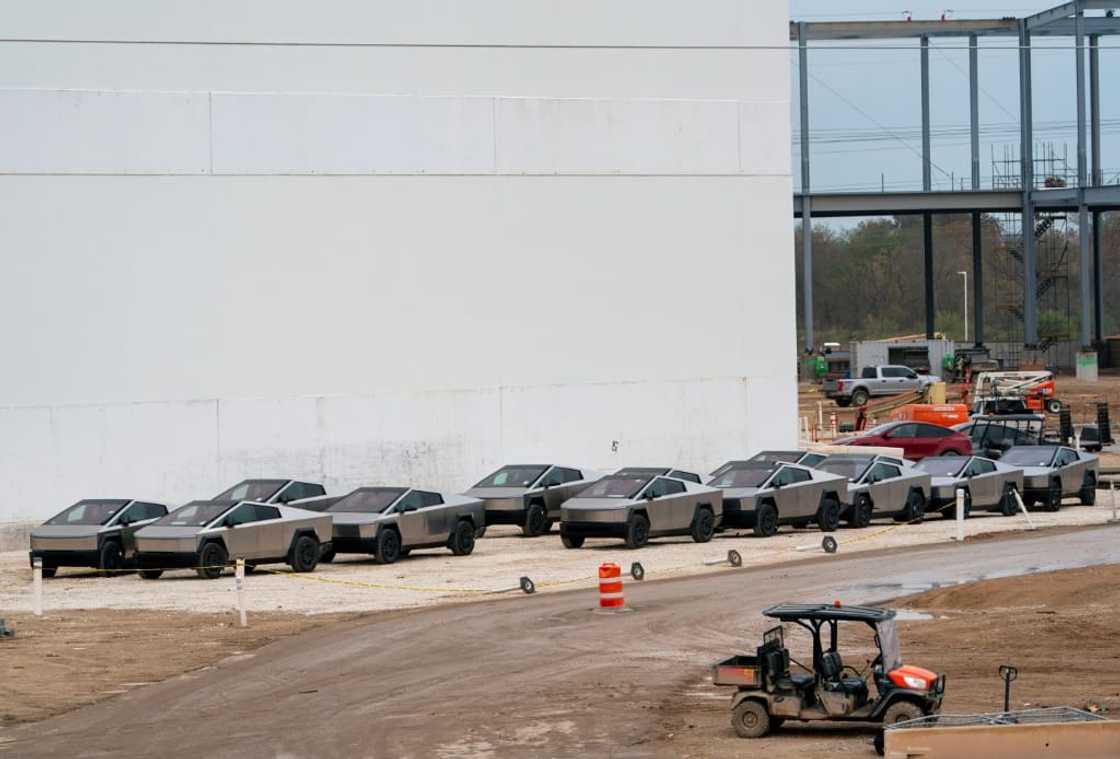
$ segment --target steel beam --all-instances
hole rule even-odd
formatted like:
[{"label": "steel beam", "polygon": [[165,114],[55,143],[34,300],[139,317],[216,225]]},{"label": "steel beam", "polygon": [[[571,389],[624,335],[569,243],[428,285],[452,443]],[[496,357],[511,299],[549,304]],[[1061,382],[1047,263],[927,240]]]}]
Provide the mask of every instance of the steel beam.
[{"label": "steel beam", "polygon": [[1031,32],[1054,22],[1074,15],[1078,10],[1079,4],[1078,0],[1074,0],[1063,4],[1026,17],[1023,20],[1028,31]]},{"label": "steel beam", "polygon": [[922,164],[923,190],[929,192],[932,188],[932,176],[930,126],[930,80],[929,57],[929,37],[921,37],[920,64],[920,78],[922,133]]},{"label": "steel beam", "polygon": [[1093,280],[1094,344],[1099,350],[1103,345],[1104,341],[1103,326],[1103,302],[1101,240],[1101,213],[1096,211],[1092,215]]},{"label": "steel beam", "polygon": [[801,217],[802,221],[803,291],[803,302],[802,309],[806,352],[812,352],[814,345],[812,240],[812,206],[810,164],[810,138],[808,84],[808,37],[802,34],[799,46],[800,124],[801,136],[801,185],[804,198]]},{"label": "steel beam", "polygon": [[1094,188],[1103,184],[1101,145],[1101,105],[1099,59],[1099,36],[1093,34],[1089,39],[1089,83],[1091,148],[1092,167],[1090,183]]},{"label": "steel beam", "polygon": [[1088,348],[1092,341],[1093,300],[1091,285],[1093,263],[1091,249],[1089,214],[1085,198],[1085,189],[1088,184],[1087,175],[1088,170],[1085,108],[1086,102],[1085,38],[1082,32],[1083,11],[1078,7],[1076,13],[1075,56],[1077,124],[1077,157],[1079,201],[1078,215],[1079,221],[1079,248],[1080,344],[1083,348]]},{"label": "steel beam", "polygon": [[1023,305],[1024,343],[1030,347],[1038,344],[1037,318],[1037,266],[1034,234],[1035,216],[1032,202],[1033,178],[1033,118],[1030,33],[1024,20],[1019,20],[1019,39],[1020,107],[1021,111],[1020,120],[1022,208]]},{"label": "steel beam", "polygon": [[980,190],[980,160],[978,76],[978,39],[976,35],[971,35],[969,39],[969,69],[970,91],[970,142],[971,164],[971,185],[973,190]]},{"label": "steel beam", "polygon": [[[1002,19],[974,20],[959,20],[873,21],[817,22],[791,22],[789,41],[800,42],[799,28],[803,23],[806,28],[804,36],[807,40],[826,41],[861,40],[889,40],[916,39],[922,37],[964,38],[969,36],[1015,38],[1018,34],[1018,23],[1014,18]],[[1098,17],[1085,18],[1084,33],[1103,36],[1120,34],[1120,17]],[[1034,36],[1070,36],[1074,33],[1072,20],[1065,17],[1033,30]]]},{"label": "steel beam", "polygon": [[[816,192],[812,194],[812,214],[814,218],[920,214],[931,213],[967,214],[976,211],[983,213],[1007,212],[1022,213],[1024,194],[1017,190],[959,190],[955,191],[871,192]],[[1036,210],[1075,212],[1080,204],[1079,189],[1075,187],[1034,190],[1031,194],[1032,206]],[[1120,184],[1085,188],[1085,202],[1091,212],[1120,210]],[[795,193],[793,200],[795,218],[801,218],[804,196]]]},{"label": "steel beam", "polygon": [[972,224],[972,265],[973,297],[974,307],[973,311],[974,343],[978,347],[984,345],[984,307],[982,231],[982,220],[980,212],[973,212],[971,220]]},{"label": "steel beam", "polygon": [[923,243],[924,277],[925,327],[927,339],[933,339],[935,331],[935,307],[933,245],[932,228],[932,216],[928,213],[923,215]]}]

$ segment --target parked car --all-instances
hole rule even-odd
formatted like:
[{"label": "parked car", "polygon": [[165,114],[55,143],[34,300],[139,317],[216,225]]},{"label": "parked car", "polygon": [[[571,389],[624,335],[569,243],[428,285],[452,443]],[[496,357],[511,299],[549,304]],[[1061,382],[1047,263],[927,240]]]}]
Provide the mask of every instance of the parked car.
[{"label": "parked car", "polygon": [[519,524],[525,536],[537,536],[548,532],[561,517],[561,504],[602,476],[599,472],[558,465],[506,465],[485,478],[464,493],[465,496],[482,500],[485,506],[485,524]]},{"label": "parked car", "polygon": [[561,512],[560,534],[565,548],[580,548],[588,537],[621,537],[628,548],[641,548],[652,537],[675,535],[690,535],[695,542],[703,543],[711,539],[722,518],[721,492],[693,481],[663,474],[662,468],[625,468],[614,474],[601,478],[564,503]]},{"label": "parked car", "polygon": [[361,487],[341,497],[322,499],[322,505],[314,502],[301,502],[300,507],[329,514],[333,517],[332,539],[329,548],[325,548],[319,561],[330,562],[337,553],[372,554],[378,563],[389,564],[409,554],[413,549],[446,547],[455,555],[469,555],[475,548],[475,533],[485,525],[485,509],[481,500],[457,495],[444,496],[437,492],[405,487]]},{"label": "parked car", "polygon": [[1005,516],[1013,516],[1018,509],[1015,493],[1022,493],[1024,479],[1022,468],[978,456],[944,456],[922,460],[917,466],[932,476],[931,496],[929,500],[929,510],[939,510],[942,516],[949,519],[955,518],[956,491],[961,488],[964,492],[964,517],[968,517],[974,509],[998,511]]},{"label": "parked car", "polygon": [[784,462],[801,464],[808,467],[813,467],[826,458],[828,454],[801,450],[764,450],[745,460],[735,460],[726,462],[711,473],[709,477],[716,477],[734,467],[752,463],[777,463]]},{"label": "parked car", "polygon": [[840,494],[843,508],[842,517],[853,527],[867,527],[875,517],[891,517],[900,522],[915,522],[921,519],[930,496],[931,476],[904,459],[879,455],[833,454],[815,466],[818,469],[845,477],[848,481],[846,491]]},{"label": "parked car", "polygon": [[833,531],[839,527],[842,510],[841,494],[844,490],[846,478],[832,473],[784,462],[747,462],[729,468],[709,481],[708,485],[723,490],[723,524],[730,527],[753,528],[756,535],[769,537],[776,533],[781,524],[803,527],[815,521],[822,531]]},{"label": "parked car", "polygon": [[82,499],[31,531],[29,557],[33,567],[35,559],[41,560],[43,577],[55,576],[58,567],[90,567],[112,572],[132,564],[135,559],[135,532],[142,527],[167,514],[168,508],[162,504],[131,499]]},{"label": "parked car", "polygon": [[942,380],[934,375],[920,375],[909,367],[898,365],[863,367],[859,377],[851,379],[826,380],[823,387],[826,396],[836,401],[837,405],[844,407],[851,405],[864,406],[871,398],[896,395],[921,389]]},{"label": "parked car", "polygon": [[959,455],[967,455],[972,453],[972,444],[967,435],[949,428],[927,423],[904,422],[890,422],[876,426],[853,436],[836,440],[834,444],[853,446],[876,446],[901,448],[906,459],[917,461],[930,456]]},{"label": "parked car", "polygon": [[1029,507],[1040,502],[1047,511],[1058,511],[1061,507],[1062,499],[1067,496],[1077,496],[1083,505],[1094,505],[1098,473],[1098,456],[1061,445],[1014,446],[1007,450],[1001,459],[1004,463],[1022,468],[1024,477],[1023,490],[1024,500]]},{"label": "parked car", "polygon": [[1010,414],[1012,415],[976,416],[967,422],[953,426],[952,429],[968,436],[974,453],[992,459],[999,459],[1007,449],[1017,445],[1035,445],[1043,443],[1044,417],[1036,414]]},{"label": "parked car", "polygon": [[321,484],[285,479],[248,479],[240,482],[215,496],[211,501],[251,501],[259,503],[284,504],[303,499],[321,497],[325,495],[325,489]]},{"label": "parked car", "polygon": [[168,568],[194,568],[202,578],[217,579],[232,560],[245,559],[249,572],[259,564],[288,563],[295,572],[312,572],[318,563],[324,543],[329,545],[332,534],[332,517],[327,514],[276,504],[267,504],[248,501],[192,501],[136,532],[137,560],[141,576],[147,579],[156,579]]}]

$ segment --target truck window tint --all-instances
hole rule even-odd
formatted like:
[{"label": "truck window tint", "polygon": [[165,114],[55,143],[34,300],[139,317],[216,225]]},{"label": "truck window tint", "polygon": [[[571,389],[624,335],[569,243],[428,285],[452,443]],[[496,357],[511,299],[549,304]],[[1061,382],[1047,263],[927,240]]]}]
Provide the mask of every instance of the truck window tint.
[{"label": "truck window tint", "polygon": [[682,483],[677,481],[671,480],[658,479],[657,482],[661,485],[662,495],[671,495],[685,492],[686,486]]},{"label": "truck window tint", "polygon": [[420,502],[422,507],[436,506],[444,503],[442,496],[438,493],[423,491],[416,491],[419,495]]},{"label": "truck window tint", "polygon": [[557,467],[555,471],[558,472],[562,483],[574,482],[582,479],[582,474],[577,470]]},{"label": "truck window tint", "polygon": [[789,473],[789,483],[796,483],[805,482],[811,480],[811,474],[806,470],[790,468],[787,470]]},{"label": "truck window tint", "polygon": [[398,503],[396,507],[397,512],[411,511],[423,507],[424,503],[423,494],[419,491],[413,490],[403,497]]},{"label": "truck window tint", "polygon": [[861,374],[861,378],[866,379],[876,379],[877,377],[876,369],[873,367],[864,367]]}]

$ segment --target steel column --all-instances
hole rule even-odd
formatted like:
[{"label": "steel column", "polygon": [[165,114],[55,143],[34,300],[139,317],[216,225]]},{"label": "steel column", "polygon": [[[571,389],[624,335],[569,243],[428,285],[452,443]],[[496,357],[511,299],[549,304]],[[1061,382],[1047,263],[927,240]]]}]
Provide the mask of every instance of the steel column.
[{"label": "steel column", "polygon": [[[982,235],[982,218],[978,210],[971,213],[972,231],[973,317],[974,344],[981,347],[984,342],[984,309],[983,286]],[[979,190],[981,181],[979,147],[978,48],[978,37],[974,34],[969,36],[970,120],[971,167],[972,171],[971,186],[974,191]]]},{"label": "steel column", "polygon": [[[930,138],[930,81],[929,58],[929,38],[924,36],[921,39],[921,106],[922,128],[922,164],[923,190],[929,192],[932,188],[931,140]],[[926,315],[925,324],[927,339],[933,339],[935,331],[935,305],[932,226],[932,216],[927,213],[923,215],[924,298]]]},{"label": "steel column", "polygon": [[1092,340],[1092,322],[1093,316],[1092,277],[1093,263],[1092,259],[1088,208],[1085,201],[1085,189],[1088,184],[1088,171],[1086,129],[1086,74],[1083,23],[1083,12],[1078,4],[1075,17],[1075,51],[1077,126],[1077,143],[1079,242],[1080,340],[1080,345],[1084,348],[1090,347]]},{"label": "steel column", "polygon": [[1104,341],[1103,326],[1102,273],[1101,246],[1101,212],[1095,210],[1092,215],[1093,287],[1094,332],[1095,346],[1100,350],[1103,346]]},{"label": "steel column", "polygon": [[806,352],[811,352],[814,347],[812,240],[812,222],[811,207],[809,102],[808,97],[808,36],[805,32],[805,24],[801,22],[799,32],[799,70],[800,102],[801,158],[802,226],[803,288],[803,306],[802,306]]},{"label": "steel column", "polygon": [[1037,319],[1037,266],[1034,234],[1035,218],[1031,194],[1033,187],[1033,116],[1030,35],[1024,20],[1019,20],[1020,121],[1022,208],[1023,307],[1024,343],[1028,346],[1036,346],[1038,342]]}]

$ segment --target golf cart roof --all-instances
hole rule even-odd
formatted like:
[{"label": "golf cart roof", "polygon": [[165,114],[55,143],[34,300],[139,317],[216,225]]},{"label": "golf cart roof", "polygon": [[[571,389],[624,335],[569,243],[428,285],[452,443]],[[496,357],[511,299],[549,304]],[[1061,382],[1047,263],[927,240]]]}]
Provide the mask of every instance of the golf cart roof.
[{"label": "golf cart roof", "polygon": [[848,606],[829,604],[792,604],[788,603],[774,606],[764,610],[763,615],[785,621],[805,620],[838,621],[861,621],[869,623],[875,623],[895,618],[895,610],[876,607]]}]

